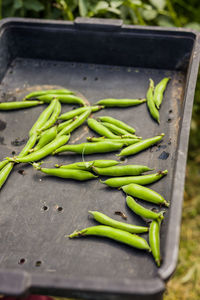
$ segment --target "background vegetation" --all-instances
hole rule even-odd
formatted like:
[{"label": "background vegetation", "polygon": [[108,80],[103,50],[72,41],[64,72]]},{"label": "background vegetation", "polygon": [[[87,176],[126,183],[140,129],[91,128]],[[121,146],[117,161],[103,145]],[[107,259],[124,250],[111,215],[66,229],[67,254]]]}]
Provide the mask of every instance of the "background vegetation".
[{"label": "background vegetation", "polygon": [[[124,23],[129,24],[164,26],[175,26],[195,29],[200,31],[200,0],[124,0],[126,1],[116,0],[98,1],[94,0],[0,0],[0,18],[11,17],[26,17],[52,19],[73,20],[78,16],[87,17],[118,18],[122,19]],[[200,299],[200,220],[199,216],[200,212],[200,119],[200,73],[197,83],[191,128],[185,189],[185,198],[183,210],[182,227],[180,246],[179,259],[177,269],[173,277],[168,284],[167,291],[164,298],[166,300],[195,300]]]}]

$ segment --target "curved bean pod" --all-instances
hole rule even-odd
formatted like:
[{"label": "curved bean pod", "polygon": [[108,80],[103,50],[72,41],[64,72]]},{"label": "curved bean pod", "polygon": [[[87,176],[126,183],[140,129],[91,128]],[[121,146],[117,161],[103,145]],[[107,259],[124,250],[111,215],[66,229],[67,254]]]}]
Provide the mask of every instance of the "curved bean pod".
[{"label": "curved bean pod", "polygon": [[0,190],[7,179],[9,175],[13,168],[14,164],[13,162],[9,162],[9,163],[5,165],[2,169],[0,173]]},{"label": "curved bean pod", "polygon": [[4,168],[4,166],[8,164],[9,161],[8,160],[4,160],[0,162],[0,170]]},{"label": "curved bean pod", "polygon": [[126,198],[126,202],[129,208],[136,214],[142,217],[142,218],[154,220],[161,219],[161,221],[164,217],[163,216],[164,211],[157,213],[151,210],[145,208],[137,203],[132,197],[128,196]]},{"label": "curved bean pod", "polygon": [[55,126],[51,128],[46,130],[47,131],[42,132],[42,134],[40,136],[39,140],[37,144],[34,148],[29,151],[29,152],[33,152],[37,151],[42,148],[56,138],[57,132],[57,126]]},{"label": "curved bean pod", "polygon": [[103,99],[98,101],[97,104],[98,105],[102,105],[106,107],[124,107],[135,106],[143,103],[146,102],[146,99],[115,99],[110,98],[108,99]]},{"label": "curved bean pod", "polygon": [[122,186],[122,190],[127,194],[140,199],[153,203],[162,205],[162,204],[168,207],[169,207],[169,203],[158,193],[151,189],[137,184],[136,184],[133,183],[128,185]]},{"label": "curved bean pod", "polygon": [[87,140],[90,142],[98,142],[107,141],[111,142],[113,141],[123,143],[123,145],[127,146],[138,142],[142,139],[140,137],[136,138],[120,138],[122,137],[118,138],[112,139],[101,137],[98,138],[94,137],[87,137]]},{"label": "curved bean pod", "polygon": [[44,90],[32,92],[25,96],[26,97],[22,100],[24,100],[32,98],[37,98],[39,96],[45,95],[50,93],[51,94],[74,94],[73,92],[67,89],[52,89],[48,90]]},{"label": "curved bean pod", "polygon": [[151,251],[149,246],[145,239],[142,238],[134,234],[132,234],[123,230],[118,229],[107,226],[100,225],[96,226],[90,227],[84,229],[80,231],[77,231],[69,235],[69,238],[79,237],[91,235],[106,237],[114,240],[128,245],[139,249]]},{"label": "curved bean pod", "polygon": [[160,123],[159,116],[159,112],[156,107],[155,105],[154,98],[154,83],[152,79],[150,79],[150,83],[149,88],[147,92],[146,99],[147,97],[147,105],[150,113],[153,118],[154,119],[159,123]]},{"label": "curved bean pod", "polygon": [[159,220],[153,220],[150,225],[149,232],[149,241],[152,252],[152,254],[158,267],[160,266],[160,259],[161,261],[160,254],[160,227],[161,221]]},{"label": "curved bean pod", "polygon": [[60,102],[56,99],[56,103],[53,111],[52,114],[49,119],[39,130],[40,132],[46,130],[52,126],[53,126],[55,122],[56,122],[61,111],[61,106]]},{"label": "curved bean pod", "polygon": [[[40,114],[38,118],[32,127],[29,132],[29,136],[30,136],[39,129],[46,123],[53,111],[56,104],[56,100],[53,100],[44,111]],[[26,103],[28,102],[23,102]]]},{"label": "curved bean pod", "polygon": [[32,107],[43,104],[43,102],[41,101],[27,101],[25,102],[21,101],[18,101],[14,102],[1,102],[0,105],[0,110],[5,110],[5,111],[9,110],[13,110],[27,108]]},{"label": "curved bean pod", "polygon": [[114,166],[105,168],[101,168],[93,167],[93,170],[96,174],[106,176],[118,176],[135,175],[139,175],[143,173],[144,172],[151,171],[152,169],[146,166],[142,165],[123,165],[121,166]]},{"label": "curved bean pod", "polygon": [[83,113],[65,127],[58,133],[58,136],[61,136],[69,133],[73,131],[81,125],[83,124],[86,119],[87,119],[91,112],[91,109],[89,109]]},{"label": "curved bean pod", "polygon": [[84,106],[86,105],[84,101],[84,100],[79,97],[73,95],[67,94],[45,94],[47,95],[38,96],[37,98],[42,101],[46,103],[47,103],[51,102],[54,98],[58,99],[61,103],[68,104],[78,104]]},{"label": "curved bean pod", "polygon": [[98,111],[104,107],[102,106],[93,106],[89,107],[83,107],[75,109],[72,110],[65,113],[61,115],[58,119],[63,120],[68,120],[74,118],[74,117],[79,115],[86,111],[89,108],[91,108],[91,112],[95,112]]},{"label": "curved bean pod", "polygon": [[22,150],[17,157],[19,158],[22,157],[26,156],[29,152],[29,151],[35,144],[37,140],[37,134],[35,131],[30,137],[25,146]]},{"label": "curved bean pod", "polygon": [[54,165],[57,167],[63,168],[80,169],[85,170],[92,169],[92,166],[97,167],[107,167],[116,165],[120,163],[120,162],[113,160],[93,160],[95,161],[79,162],[75,163],[66,165]]},{"label": "curved bean pod", "polygon": [[[70,136],[69,135],[67,136],[62,136],[58,137],[48,144],[41,149],[40,149],[37,151],[33,152],[30,154],[24,157],[18,157],[12,160],[18,163],[20,162],[24,163],[38,161],[52,153],[54,150],[60,147],[66,143],[69,139]],[[8,160],[11,160],[9,157]]]},{"label": "curved bean pod", "polygon": [[132,127],[122,121],[119,120],[112,117],[106,116],[102,116],[98,117],[98,121],[99,120],[103,122],[107,122],[115,125],[129,132],[130,133],[134,134],[136,130]]},{"label": "curved bean pod", "polygon": [[90,128],[97,133],[106,137],[109,138],[113,139],[118,137],[118,136],[114,134],[107,128],[99,122],[96,120],[92,118],[88,118],[88,119],[87,123]]},{"label": "curved bean pod", "polygon": [[141,185],[145,185],[153,183],[157,181],[167,174],[168,172],[169,171],[165,170],[154,174],[137,176],[130,176],[124,177],[110,178],[104,181],[99,180],[101,181],[100,182],[109,186],[110,187],[119,187],[133,183],[135,183]]},{"label": "curved bean pod", "polygon": [[169,78],[165,78],[160,81],[156,86],[154,92],[154,101],[157,108],[159,109],[163,99],[163,95],[169,80],[172,78],[167,77]]},{"label": "curved bean pod", "polygon": [[74,118],[61,123],[58,125],[57,130],[59,132],[65,127],[73,122],[77,117],[74,117]]},{"label": "curved bean pod", "polygon": [[119,127],[118,126],[111,123],[106,122],[102,122],[103,125],[113,132],[113,133],[118,135],[119,136],[124,136],[136,138],[136,135],[134,135],[123,129]]},{"label": "curved bean pod", "polygon": [[135,234],[141,233],[148,232],[148,227],[140,226],[135,225],[122,222],[120,222],[111,218],[104,214],[96,211],[87,211],[93,216],[95,220],[104,225],[110,226],[114,228],[116,228],[132,233],[137,233]]},{"label": "curved bean pod", "polygon": [[112,142],[113,143],[107,142],[104,142],[100,143],[85,143],[73,145],[69,145],[63,146],[54,151],[53,155],[54,154],[55,154],[63,152],[74,152],[80,154],[88,154],[101,153],[112,152],[122,148],[123,144],[122,143],[118,143]]},{"label": "curved bean pod", "polygon": [[161,135],[153,137],[154,138],[143,139],[145,140],[140,141],[135,144],[129,146],[123,149],[117,156],[126,156],[133,155],[146,149],[160,141],[164,136],[164,133],[161,134]]},{"label": "curved bean pod", "polygon": [[51,176],[59,177],[61,178],[68,179],[72,179],[80,181],[83,181],[93,179],[99,177],[97,176],[88,171],[72,169],[64,169],[59,168],[53,169],[36,167],[36,169],[41,171],[42,172]]}]

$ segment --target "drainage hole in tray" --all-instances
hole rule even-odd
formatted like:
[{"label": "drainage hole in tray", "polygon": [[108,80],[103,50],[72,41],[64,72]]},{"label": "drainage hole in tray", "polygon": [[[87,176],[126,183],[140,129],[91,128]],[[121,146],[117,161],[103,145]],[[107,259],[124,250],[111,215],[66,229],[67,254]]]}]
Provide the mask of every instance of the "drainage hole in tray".
[{"label": "drainage hole in tray", "polygon": [[97,81],[98,79],[98,77],[95,77],[94,80]]},{"label": "drainage hole in tray", "polygon": [[57,207],[57,211],[60,212],[64,211],[63,210],[63,207],[59,206],[61,207]]},{"label": "drainage hole in tray", "polygon": [[87,80],[87,77],[83,77],[83,80]]},{"label": "drainage hole in tray", "polygon": [[174,111],[171,109],[170,108],[169,113],[172,113]]},{"label": "drainage hole in tray", "polygon": [[168,118],[167,122],[169,123],[173,120],[171,118]]},{"label": "drainage hole in tray", "polygon": [[40,267],[42,263],[41,261],[36,261],[35,264],[36,267]]},{"label": "drainage hole in tray", "polygon": [[18,262],[19,265],[21,265],[25,263],[26,262],[25,258],[21,258]]},{"label": "drainage hole in tray", "polygon": [[48,210],[48,206],[44,205],[42,208],[43,211],[47,211]]}]

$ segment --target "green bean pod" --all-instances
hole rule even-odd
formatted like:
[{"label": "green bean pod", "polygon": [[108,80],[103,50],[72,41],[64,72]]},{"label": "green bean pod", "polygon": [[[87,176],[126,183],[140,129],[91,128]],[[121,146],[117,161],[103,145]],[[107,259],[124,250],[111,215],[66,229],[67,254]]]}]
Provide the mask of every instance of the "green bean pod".
[{"label": "green bean pod", "polygon": [[88,123],[89,128],[90,128],[97,133],[106,137],[109,138],[113,139],[118,137],[118,136],[114,134],[107,128],[99,122],[96,120],[92,118],[88,118],[87,125]]},{"label": "green bean pod", "polygon": [[74,120],[61,130],[58,134],[58,136],[64,135],[69,133],[73,131],[84,123],[84,121],[88,118],[91,113],[91,108],[89,109],[80,115]]},{"label": "green bean pod", "polygon": [[160,134],[162,135],[156,136],[152,138],[145,139],[127,147],[122,150],[117,156],[126,156],[133,155],[144,150],[157,143],[164,137],[164,133]]},{"label": "green bean pod", "polygon": [[50,169],[48,168],[44,168],[36,167],[36,169],[37,169],[44,173],[49,175],[66,179],[72,179],[80,181],[84,181],[96,178],[98,177],[91,173],[91,172],[83,170],[69,169],[54,168]]},{"label": "green bean pod", "polygon": [[22,150],[17,157],[20,158],[26,156],[29,152],[29,151],[35,144],[37,140],[37,134],[35,131],[30,137],[25,146]]},{"label": "green bean pod", "polygon": [[153,169],[143,165],[122,165],[120,166],[114,166],[105,168],[101,168],[93,167],[93,170],[96,174],[106,176],[120,176],[135,175],[139,175],[145,172],[153,170]]},{"label": "green bean pod", "polygon": [[156,86],[154,92],[154,99],[155,107],[156,105],[157,109],[159,109],[163,99],[163,95],[169,80],[172,78],[167,77],[169,78],[165,78],[160,81]]},{"label": "green bean pod", "polygon": [[129,132],[130,133],[134,134],[136,130],[132,127],[122,121],[119,120],[112,117],[106,116],[102,116],[98,117],[98,121],[99,120],[103,122],[107,122],[115,125]]},{"label": "green bean pod", "polygon": [[151,210],[145,208],[137,203],[132,197],[128,196],[126,198],[126,202],[129,208],[136,214],[143,218],[148,219],[155,220],[160,219],[162,220],[164,218],[163,213],[164,215],[164,211],[158,213]]},{"label": "green bean pod", "polygon": [[13,162],[10,162],[4,166],[0,172],[0,190],[7,179],[13,168],[14,164]]},{"label": "green bean pod", "polygon": [[154,203],[159,205],[163,205],[162,204],[168,207],[169,207],[169,203],[165,200],[163,196],[151,189],[134,183],[128,185],[122,186],[122,190],[127,194],[134,197],[141,199],[148,202]]},{"label": "green bean pod", "polygon": [[71,123],[76,119],[78,118],[76,117],[74,117],[74,118],[61,123],[58,125],[57,130],[59,132],[65,127]]},{"label": "green bean pod", "polygon": [[78,108],[67,112],[61,115],[60,115],[58,119],[63,120],[68,120],[74,118],[74,117],[79,115],[86,111],[87,111],[88,108],[91,108],[91,112],[95,112],[98,111],[104,107],[102,106],[101,106],[97,105],[99,106],[84,107]]},{"label": "green bean pod", "polygon": [[165,170],[154,174],[137,176],[130,176],[122,177],[110,178],[104,181],[99,180],[101,181],[100,182],[114,188],[119,187],[133,183],[135,183],[141,185],[147,185],[153,183],[157,181],[167,174],[168,172],[169,171]]},{"label": "green bean pod", "polygon": [[[38,118],[32,127],[29,132],[29,136],[30,136],[44,125],[47,121],[51,115],[53,111],[57,101],[56,99],[52,101],[44,111],[43,109],[43,111]],[[26,101],[23,103],[27,103]]]},{"label": "green bean pod", "polygon": [[103,99],[98,101],[97,104],[98,105],[102,105],[106,107],[126,107],[135,106],[143,103],[146,102],[146,99],[114,99],[110,98],[108,99]]},{"label": "green bean pod", "polygon": [[123,230],[118,229],[110,227],[111,226],[97,225],[99,226],[94,226],[86,228],[80,231],[77,231],[69,235],[69,238],[79,237],[93,235],[97,236],[106,237],[114,240],[142,250],[146,250],[151,251],[149,246],[145,239],[142,238],[134,234],[132,234]]},{"label": "green bean pod", "polygon": [[46,130],[54,125],[57,120],[59,115],[61,111],[61,106],[60,102],[56,99],[56,103],[53,111],[52,114],[49,119],[39,130],[40,132]]},{"label": "green bean pod", "polygon": [[95,220],[104,225],[111,226],[111,227],[120,229],[131,233],[135,233],[137,234],[141,233],[148,232],[148,227],[133,225],[134,224],[129,224],[122,222],[117,221],[113,219],[102,213],[95,211],[87,211],[93,216]]},{"label": "green bean pod", "polygon": [[22,100],[31,99],[29,98],[34,98],[34,99],[38,97],[39,96],[45,95],[48,94],[74,94],[73,92],[67,89],[51,89],[49,90],[43,90],[32,92],[25,96],[26,97]]},{"label": "green bean pod", "polygon": [[141,139],[140,137],[136,138],[120,138],[122,137],[118,138],[112,139],[101,137],[98,138],[94,137],[87,137],[87,140],[90,142],[99,142],[106,141],[111,142],[113,141],[121,143],[126,146],[139,142]]},{"label": "green bean pod", "polygon": [[18,101],[14,102],[0,102],[0,110],[4,110],[4,111],[20,109],[33,107],[36,106],[43,104],[43,102],[41,101],[27,101],[25,102],[21,101]]},{"label": "green bean pod", "polygon": [[55,150],[53,153],[54,154],[65,152],[74,152],[80,154],[86,154],[103,153],[112,152],[122,148],[123,144],[122,143],[118,143],[112,142],[113,143],[107,142],[103,142],[101,143],[80,143],[82,144],[69,145],[63,146]]},{"label": "green bean pod", "polygon": [[80,169],[85,170],[92,169],[92,166],[97,167],[107,167],[116,165],[120,163],[119,161],[113,160],[92,160],[94,161],[81,162],[77,162],[72,164],[64,165],[55,165],[56,167],[63,168],[68,169],[66,168],[75,169]]},{"label": "green bean pod", "polygon": [[134,135],[123,129],[119,127],[118,126],[111,123],[106,122],[102,122],[102,124],[110,130],[110,131],[119,136],[124,136],[136,138],[136,135]]},{"label": "green bean pod", "polygon": [[9,161],[8,160],[4,160],[0,162],[0,170],[4,168],[5,166],[6,165],[7,165]]},{"label": "green bean pod", "polygon": [[160,254],[160,230],[161,220],[159,219],[157,220],[153,220],[150,225],[149,232],[149,241],[152,252],[152,254],[158,267],[160,267],[160,263],[161,259]]},{"label": "green bean pod", "polygon": [[[45,157],[49,155],[58,148],[65,144],[66,144],[69,139],[70,136],[69,135],[67,136],[62,136],[58,137],[48,144],[41,149],[40,149],[37,151],[33,152],[28,155],[24,157],[18,157],[12,160],[18,163],[20,162],[23,163],[32,162],[40,160]],[[7,159],[11,160],[10,158]]]},{"label": "green bean pod", "polygon": [[86,105],[84,101],[84,100],[79,97],[73,95],[67,94],[45,94],[47,95],[38,96],[37,98],[42,101],[46,103],[47,103],[51,102],[54,98],[58,99],[61,103],[66,104],[78,104],[84,106]]},{"label": "green bean pod", "polygon": [[152,79],[150,79],[150,82],[146,97],[147,99],[147,105],[150,113],[153,118],[154,119],[159,123],[160,123],[159,116],[159,111],[157,109],[155,105],[154,98],[154,83]]},{"label": "green bean pod", "polygon": [[29,151],[29,152],[33,152],[37,151],[42,148],[46,145],[48,144],[56,138],[57,132],[57,126],[53,126],[55,127],[50,128],[43,132],[41,134],[37,144],[34,148]]}]

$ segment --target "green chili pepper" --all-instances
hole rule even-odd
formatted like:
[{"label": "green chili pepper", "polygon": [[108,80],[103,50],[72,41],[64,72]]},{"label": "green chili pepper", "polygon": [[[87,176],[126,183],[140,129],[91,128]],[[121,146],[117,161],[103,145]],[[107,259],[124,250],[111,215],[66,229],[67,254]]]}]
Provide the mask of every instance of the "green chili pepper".
[{"label": "green chili pepper", "polygon": [[34,148],[29,151],[29,152],[33,152],[37,151],[42,148],[46,145],[48,144],[56,138],[57,132],[57,126],[55,126],[51,128],[46,130],[47,131],[42,132],[39,139],[37,144]]},{"label": "green chili pepper", "polygon": [[98,111],[104,107],[102,106],[90,106],[92,107],[83,107],[72,110],[65,113],[61,115],[58,119],[63,120],[68,120],[74,118],[74,117],[79,115],[88,110],[88,108],[92,109],[91,110],[91,112],[95,112]]},{"label": "green chili pepper", "polygon": [[130,133],[134,134],[136,130],[132,127],[122,121],[116,119],[112,117],[106,116],[102,116],[98,117],[98,121],[99,120],[103,122],[107,122],[115,125],[129,132]]},{"label": "green chili pepper", "polygon": [[106,176],[118,176],[135,175],[139,175],[145,172],[153,170],[153,169],[143,165],[123,165],[121,166],[114,166],[105,168],[101,168],[93,167],[93,170],[96,174]]},{"label": "green chili pepper", "polygon": [[39,129],[40,132],[45,130],[49,128],[54,125],[55,121],[56,122],[61,111],[61,106],[60,102],[56,99],[56,103],[54,107],[54,111],[53,111],[51,116],[47,122]]},{"label": "green chili pepper", "polygon": [[13,162],[10,162],[4,166],[0,172],[0,190],[7,179],[13,168],[14,164]]},{"label": "green chili pepper", "polygon": [[136,138],[136,135],[134,135],[119,127],[118,126],[111,123],[105,122],[103,122],[101,123],[115,134],[119,136],[124,136]]},{"label": "green chili pepper", "polygon": [[169,203],[158,193],[151,189],[137,184],[136,184],[133,183],[128,185],[122,186],[122,189],[125,193],[134,197],[136,197],[145,201],[146,201],[157,204],[163,204],[168,207],[169,207]]},{"label": "green chili pepper", "polygon": [[154,174],[137,176],[130,176],[124,177],[110,178],[104,181],[99,180],[101,181],[100,182],[109,186],[110,187],[119,187],[133,183],[135,183],[141,185],[145,185],[150,184],[157,181],[167,174],[168,172],[169,171],[165,170]]},{"label": "green chili pepper", "polygon": [[80,181],[83,181],[96,178],[98,177],[91,173],[91,172],[83,170],[69,169],[57,168],[53,169],[37,167],[38,166],[32,165],[38,170],[39,170],[44,173],[49,175],[66,179],[72,179]]},{"label": "green chili pepper", "polygon": [[120,163],[119,161],[113,160],[92,160],[94,161],[81,162],[77,162],[72,164],[64,165],[60,165],[56,164],[55,167],[64,168],[76,169],[80,169],[85,170],[92,169],[92,166],[97,167],[107,167],[116,165]]},{"label": "green chili pepper", "polygon": [[87,137],[87,140],[90,142],[99,142],[106,141],[111,142],[113,141],[122,143],[124,143],[122,144],[127,146],[138,142],[142,139],[140,137],[136,138],[123,138],[119,137],[119,138],[112,139],[101,137],[98,138],[94,137]]},{"label": "green chili pepper", "polygon": [[160,266],[160,259],[161,261],[160,254],[160,230],[161,220],[159,219],[157,220],[153,220],[150,225],[149,232],[149,241],[152,252],[152,254],[158,267]]},{"label": "green chili pepper", "polygon": [[164,137],[164,133],[160,134],[162,135],[156,136],[152,138],[145,139],[127,147],[122,150],[117,156],[126,156],[133,155],[144,150],[157,143]]},{"label": "green chili pepper", "polygon": [[87,123],[90,128],[94,131],[101,135],[105,136],[105,137],[113,139],[118,137],[118,136],[114,134],[107,128],[99,122],[96,120],[92,118],[88,118],[88,119]]},{"label": "green chili pepper", "polygon": [[126,198],[126,202],[129,208],[136,214],[142,217],[142,218],[154,220],[161,219],[161,221],[164,217],[163,218],[164,211],[158,213],[151,210],[145,208],[137,203],[132,197],[128,196]]},{"label": "green chili pepper", "polygon": [[72,122],[70,123],[59,132],[58,135],[59,136],[67,134],[73,131],[81,125],[83,124],[86,119],[87,119],[91,112],[91,109],[89,109],[83,113],[79,116]]},{"label": "green chili pepper", "polygon": [[159,116],[159,112],[156,107],[155,105],[154,98],[154,83],[152,79],[150,79],[150,82],[149,89],[148,89],[146,97],[147,97],[147,105],[150,113],[153,118],[154,119],[159,123],[160,123]]},{"label": "green chili pepper", "polygon": [[38,96],[37,98],[42,101],[46,103],[47,103],[51,102],[54,98],[58,99],[61,103],[68,104],[78,104],[84,106],[86,105],[84,101],[84,100],[79,97],[73,95],[67,94],[45,94],[47,95]]},{"label": "green chili pepper", "polygon": [[11,158],[7,158],[8,160],[13,161],[18,163],[20,162],[24,163],[38,161],[52,153],[56,149],[60,147],[66,143],[69,139],[70,136],[69,135],[67,136],[62,136],[58,137],[48,144],[41,149],[30,154],[24,157]]},{"label": "green chili pepper", "polygon": [[32,107],[43,104],[43,102],[41,101],[25,101],[27,102],[20,101],[16,102],[18,101],[14,102],[0,102],[0,110],[5,110],[5,111],[9,110],[13,110],[27,108]]},{"label": "green chili pepper", "polygon": [[115,99],[110,98],[108,99],[103,99],[97,102],[97,105],[102,105],[106,107],[126,107],[138,105],[143,103],[146,102],[146,99]]},{"label": "green chili pepper", "polygon": [[149,246],[145,239],[142,238],[134,234],[132,234],[123,230],[118,229],[107,226],[99,225],[97,226],[89,227],[82,230],[81,231],[77,231],[69,235],[69,238],[79,237],[91,235],[106,237],[128,245],[139,249],[151,251]]},{"label": "green chili pepper", "polygon": [[120,222],[111,218],[104,214],[96,211],[87,211],[93,216],[95,220],[104,225],[110,226],[114,228],[116,228],[132,233],[141,233],[148,232],[148,227],[139,226],[125,223],[124,222]]},{"label": "green chili pepper", "polygon": [[86,154],[103,153],[112,152],[122,148],[123,144],[122,143],[118,143],[112,142],[113,143],[107,142],[104,142],[100,143],[84,143],[80,144],[70,145],[63,146],[57,149],[52,153],[55,154],[63,152],[74,152],[79,154],[83,154],[88,155]]},{"label": "green chili pepper", "polygon": [[156,86],[154,92],[154,101],[157,108],[159,109],[163,99],[163,95],[169,80],[172,78],[167,77],[169,78],[165,78],[160,81]]},{"label": "green chili pepper", "polygon": [[[30,136],[39,129],[46,123],[53,111],[57,101],[56,99],[52,101],[48,106],[40,115],[37,120],[32,127],[29,132],[29,136]],[[24,103],[26,103],[25,101]]]},{"label": "green chili pepper", "polygon": [[38,98],[36,97],[44,95],[49,94],[74,94],[73,92],[67,89],[52,89],[50,90],[43,90],[32,92],[25,96],[24,100],[32,98]]}]

